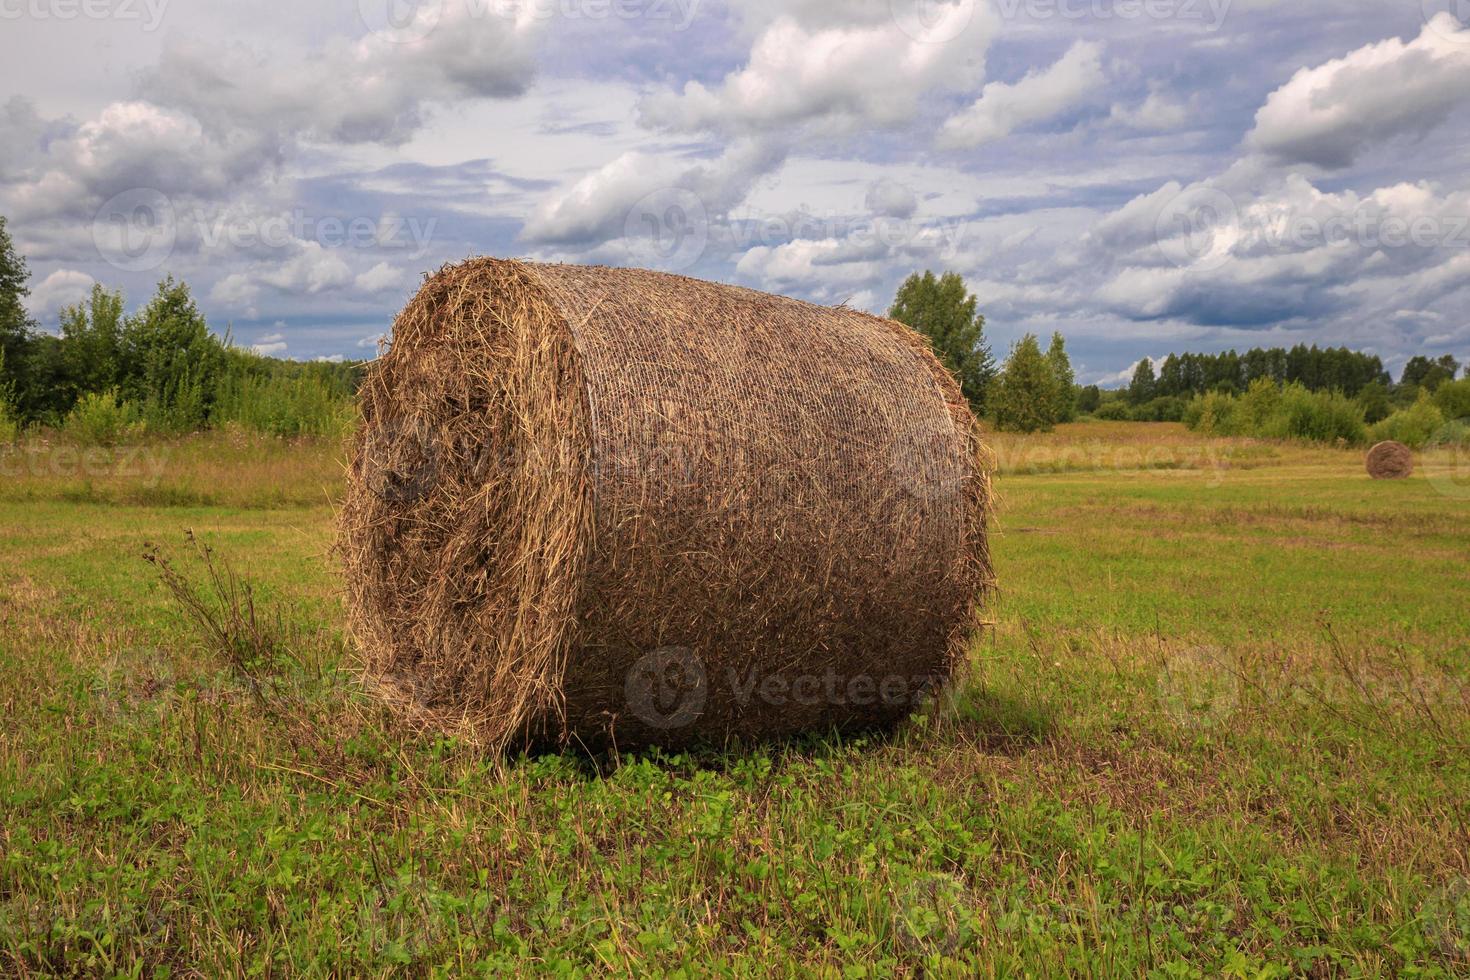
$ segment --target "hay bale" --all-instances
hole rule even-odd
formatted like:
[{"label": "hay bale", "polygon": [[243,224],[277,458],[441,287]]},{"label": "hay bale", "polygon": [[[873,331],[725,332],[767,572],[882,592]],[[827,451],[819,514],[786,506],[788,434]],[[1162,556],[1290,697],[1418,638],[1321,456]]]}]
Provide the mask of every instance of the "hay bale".
[{"label": "hay bale", "polygon": [[977,427],[955,383],[914,332],[886,319],[661,273],[475,258],[434,275],[396,319],[390,348],[368,372],[341,520],[350,620],[369,677],[406,719],[474,736],[489,747],[547,739],[627,746],[882,725],[901,718],[959,667],[991,574],[985,536],[990,490]]},{"label": "hay bale", "polygon": [[1413,453],[1407,446],[1397,441],[1388,440],[1380,442],[1371,447],[1366,456],[1365,463],[1368,474],[1374,479],[1400,479],[1409,477],[1413,471]]}]

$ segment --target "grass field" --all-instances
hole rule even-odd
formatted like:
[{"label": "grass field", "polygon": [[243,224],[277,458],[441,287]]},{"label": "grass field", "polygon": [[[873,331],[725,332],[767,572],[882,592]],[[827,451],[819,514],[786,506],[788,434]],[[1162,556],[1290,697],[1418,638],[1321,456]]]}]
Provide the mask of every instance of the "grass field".
[{"label": "grass field", "polygon": [[[0,974],[218,975],[728,972],[741,975],[1466,976],[1470,964],[1470,483],[1435,459],[1407,482],[1369,482],[1356,452],[1197,437],[1169,424],[1085,423],[1042,437],[997,439],[1002,509],[994,545],[1002,589],[968,681],[952,698],[891,736],[592,761],[572,754],[497,762],[449,741],[400,734],[352,681],[330,546],[340,466],[333,447],[222,434],[93,454],[35,443],[0,458]],[[193,577],[186,527],[252,582],[274,657],[245,661],[200,638],[142,555],[153,542]]]}]

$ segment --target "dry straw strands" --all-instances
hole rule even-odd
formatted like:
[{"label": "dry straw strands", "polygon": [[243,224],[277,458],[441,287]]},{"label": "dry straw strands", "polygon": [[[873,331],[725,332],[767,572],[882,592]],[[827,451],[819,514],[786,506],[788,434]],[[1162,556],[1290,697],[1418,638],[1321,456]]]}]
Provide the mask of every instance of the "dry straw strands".
[{"label": "dry straw strands", "polygon": [[991,576],[985,534],[991,488],[976,425],[955,383],[912,330],[875,316],[649,271],[474,259],[433,275],[395,321],[391,345],[366,378],[341,527],[350,619],[370,678],[405,718],[498,748],[542,739],[625,745],[764,736],[894,723],[959,667]]},{"label": "dry straw strands", "polygon": [[1400,479],[1409,477],[1413,471],[1414,464],[1412,452],[1405,444],[1390,440],[1377,443],[1369,449],[1365,461],[1367,472],[1374,479]]}]

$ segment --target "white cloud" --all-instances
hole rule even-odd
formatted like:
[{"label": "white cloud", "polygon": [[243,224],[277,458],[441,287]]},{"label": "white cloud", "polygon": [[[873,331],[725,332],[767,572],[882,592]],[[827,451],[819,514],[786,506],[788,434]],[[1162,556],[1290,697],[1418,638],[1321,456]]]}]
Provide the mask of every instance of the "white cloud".
[{"label": "white cloud", "polygon": [[1136,370],[1144,361],[1148,361],[1156,373],[1164,357],[1146,356],[1135,361],[1123,370],[1110,373],[1106,372],[1093,376],[1089,383],[1105,388],[1110,388],[1129,384]]},{"label": "white cloud", "polygon": [[814,26],[795,16],[780,16],[756,38],[746,65],[712,88],[698,81],[687,82],[682,91],[653,94],[642,103],[642,118],[647,124],[682,131],[752,132],[810,124],[830,132],[846,132],[860,126],[899,126],[912,122],[924,94],[935,87],[961,91],[982,74],[984,53],[996,31],[996,17],[989,4],[977,0],[959,0],[939,6],[924,23],[925,35],[892,14],[857,23],[821,23]]},{"label": "white cloud", "polygon": [[95,282],[92,276],[76,270],[59,269],[49,274],[40,284],[33,287],[26,303],[29,313],[43,322],[56,314],[65,307],[81,302],[87,298]]},{"label": "white cloud", "polygon": [[534,45],[539,23],[532,4],[522,4],[517,14],[501,16],[510,7],[494,4],[445,3],[419,5],[416,16],[427,17],[440,11],[440,22],[423,38],[399,43],[372,33],[356,41],[333,37],[306,56],[286,59],[238,44],[221,44],[189,39],[169,43],[157,67],[144,75],[143,92],[161,104],[182,107],[211,128],[222,132],[245,128],[255,131],[293,133],[335,142],[402,142],[423,124],[427,104],[459,99],[512,97],[524,93],[535,71]]},{"label": "white cloud", "polygon": [[912,217],[917,209],[917,197],[910,187],[890,178],[882,178],[869,185],[864,202],[872,214],[906,219]]},{"label": "white cloud", "polygon": [[[717,160],[681,167],[656,155],[635,151],[625,153],[545,199],[523,228],[523,237],[530,242],[557,244],[597,243],[628,237],[629,230],[641,231],[645,218],[668,225],[689,223],[691,233],[709,235],[709,217],[723,214],[743,201],[756,180],[780,165],[786,154],[785,147],[769,141],[743,140],[735,143]],[[679,218],[670,218],[669,208],[679,207]]]},{"label": "white cloud", "polygon": [[739,260],[735,269],[736,275],[745,281],[776,289],[789,288],[795,285],[816,286],[824,297],[830,297],[834,291],[847,293],[876,277],[881,269],[873,261],[849,261],[843,254],[844,242],[833,238],[819,240],[799,240],[775,246],[757,246],[748,250]]},{"label": "white cloud", "polygon": [[20,172],[11,200],[14,215],[29,220],[57,217],[89,220],[101,202],[121,192],[138,189],[162,190],[179,205],[189,196],[223,194],[254,173],[276,153],[270,142],[241,133],[225,140],[209,135],[193,116],[145,101],[130,100],[110,103],[94,118],[75,126],[54,121],[43,125],[51,132],[44,149],[23,157],[31,163],[30,172]]},{"label": "white cloud", "polygon": [[1438,14],[1416,39],[1407,44],[1395,37],[1369,45],[1313,68],[1304,68],[1268,97],[1258,113],[1246,144],[1286,163],[1309,163],[1333,170],[1348,166],[1366,149],[1401,136],[1420,137],[1444,122],[1470,91],[1470,33],[1447,13]]},{"label": "white cloud", "polygon": [[352,273],[346,262],[335,252],[314,241],[300,242],[297,254],[261,274],[260,281],[288,293],[311,295],[352,283]]},{"label": "white cloud", "polygon": [[1031,72],[1016,83],[991,82],[985,86],[978,100],[945,123],[938,139],[941,146],[953,148],[976,146],[1003,138],[1022,126],[1051,118],[1081,103],[1101,88],[1105,81],[1101,60],[1101,47],[1095,43],[1078,41],[1058,61],[1046,69]]},{"label": "white cloud", "polygon": [[242,273],[232,273],[217,281],[209,295],[211,301],[232,308],[242,308],[251,306],[257,299],[260,288],[252,282],[249,276]]},{"label": "white cloud", "polygon": [[[140,188],[160,189],[180,208],[194,199],[236,198],[249,183],[276,175],[300,144],[402,143],[423,127],[433,106],[477,99],[515,97],[525,92],[535,72],[535,40],[542,22],[527,3],[513,16],[498,16],[499,5],[445,3],[442,22],[422,40],[398,44],[371,33],[357,41],[335,36],[304,52],[188,38],[168,42],[157,63],[135,72],[138,82],[129,97],[110,102],[84,120],[41,118],[29,101],[11,99],[0,113],[0,169],[13,185],[3,202],[11,216],[34,220],[50,217],[90,218],[100,204],[118,192]],[[421,16],[435,6],[420,6]]]},{"label": "white cloud", "polygon": [[1157,90],[1151,92],[1142,103],[1134,108],[1116,104],[1112,107],[1111,118],[1123,125],[1136,130],[1159,132],[1181,129],[1190,119],[1190,109],[1161,91]]},{"label": "white cloud", "polygon": [[403,285],[406,277],[402,271],[385,261],[378,263],[368,270],[356,276],[353,282],[354,289],[363,293],[373,294],[387,291],[393,288]]}]

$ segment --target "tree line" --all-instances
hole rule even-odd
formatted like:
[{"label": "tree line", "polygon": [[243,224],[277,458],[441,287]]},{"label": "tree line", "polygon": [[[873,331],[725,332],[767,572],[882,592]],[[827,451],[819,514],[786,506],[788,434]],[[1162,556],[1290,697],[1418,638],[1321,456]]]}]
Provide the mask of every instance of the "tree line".
[{"label": "tree line", "polygon": [[[1169,354],[1156,369],[1148,358],[1140,361],[1127,389],[1134,404],[1157,397],[1177,396],[1188,397],[1213,391],[1229,394],[1243,393],[1256,381],[1263,378],[1281,385],[1298,384],[1309,391],[1336,391],[1353,398],[1370,385],[1393,386],[1393,380],[1378,356],[1344,348],[1324,348],[1299,344],[1291,348],[1253,348],[1240,355],[1234,349],[1215,354]],[[1434,358],[1418,354],[1407,361],[1397,384],[1405,388],[1422,387],[1432,392],[1444,381],[1453,380],[1461,365],[1449,354]]]},{"label": "tree line", "polygon": [[1116,420],[1181,421],[1192,401],[1205,395],[1240,396],[1264,383],[1314,393],[1336,393],[1350,400],[1369,426],[1415,404],[1422,394],[1431,396],[1461,368],[1451,355],[1411,357],[1395,384],[1378,356],[1340,347],[1298,345],[1216,353],[1171,353],[1156,365],[1150,358],[1139,361],[1127,386],[1116,391],[1077,385],[1061,333],[1054,333],[1044,352],[1035,336],[1027,333],[1014,345],[1004,363],[998,366],[984,337],[985,319],[959,274],[926,272],[910,275],[900,287],[888,314],[924,335],[939,358],[959,380],[962,391],[976,413],[1002,429],[1037,432],[1086,414]]},{"label": "tree line", "polygon": [[127,315],[123,293],[95,283],[88,299],[60,311],[57,334],[42,329],[27,312],[23,301],[29,293],[29,271],[0,216],[0,435],[13,437],[17,429],[35,424],[55,427],[90,442],[107,442],[138,433],[177,434],[231,422],[280,435],[327,434],[341,427],[350,411],[360,369],[359,364],[303,363],[260,357],[211,332],[186,283],[166,276],[143,308]]}]

